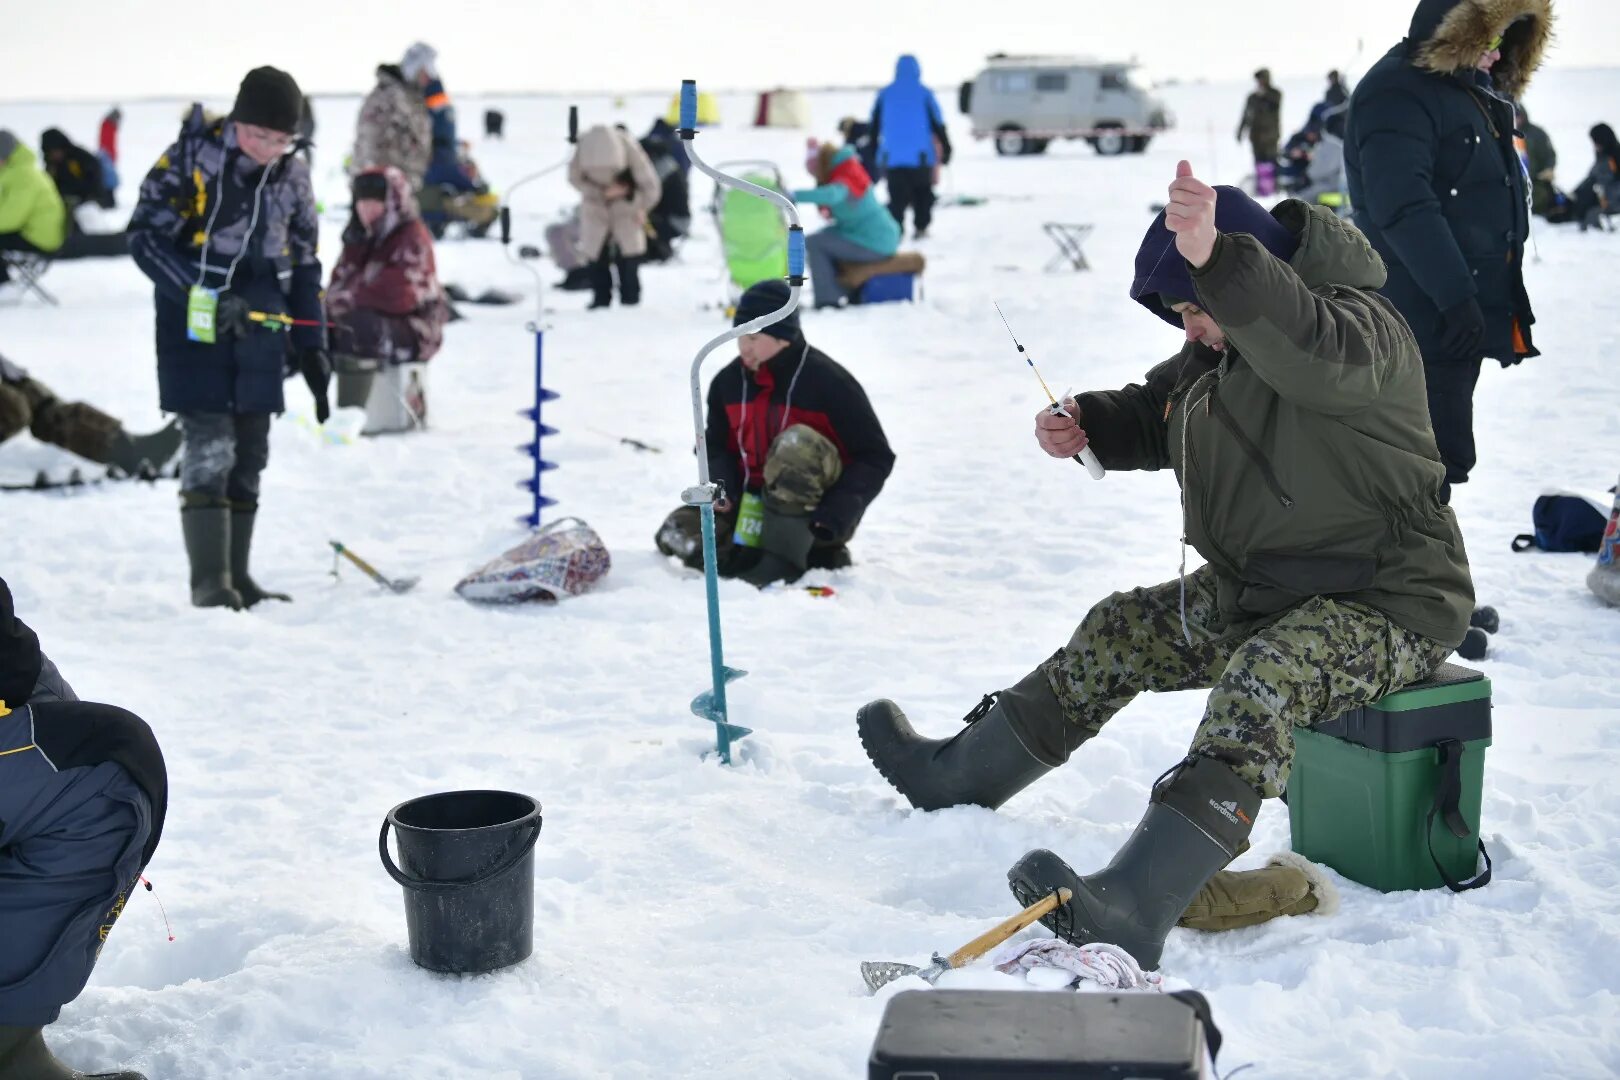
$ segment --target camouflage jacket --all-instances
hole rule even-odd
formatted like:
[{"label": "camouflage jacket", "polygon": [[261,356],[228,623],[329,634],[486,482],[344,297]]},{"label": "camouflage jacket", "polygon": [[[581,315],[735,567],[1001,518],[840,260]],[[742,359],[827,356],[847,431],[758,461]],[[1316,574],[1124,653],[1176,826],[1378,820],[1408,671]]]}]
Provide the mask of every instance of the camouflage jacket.
[{"label": "camouflage jacket", "polygon": [[394,363],[428,360],[438,352],[449,310],[437,276],[431,235],[419,217],[409,182],[399,168],[378,169],[389,181],[385,213],[369,230],[354,216],[343,234],[344,246],[326,293],[327,311],[333,325],[334,350]]},{"label": "camouflage jacket", "polygon": [[362,104],[357,127],[356,140],[349,167],[350,176],[370,169],[391,166],[400,170],[416,189],[420,187],[432,154],[432,120],[420,93],[407,83],[396,65],[380,65],[377,70],[377,84]]}]

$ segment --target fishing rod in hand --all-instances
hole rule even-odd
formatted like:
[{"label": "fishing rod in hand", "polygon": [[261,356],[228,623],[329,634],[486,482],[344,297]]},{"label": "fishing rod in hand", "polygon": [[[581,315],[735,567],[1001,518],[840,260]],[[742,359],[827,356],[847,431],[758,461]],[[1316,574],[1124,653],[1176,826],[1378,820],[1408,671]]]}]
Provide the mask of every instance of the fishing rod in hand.
[{"label": "fishing rod in hand", "polygon": [[[994,306],[1018,352],[1024,359],[1040,383],[1049,400],[1048,411],[1055,415],[1070,415],[1053,395],[1030,355],[1016,337],[997,302]],[[1088,443],[1081,451],[1073,456],[1073,460],[1083,465],[1094,479],[1102,479],[1107,473]]]}]

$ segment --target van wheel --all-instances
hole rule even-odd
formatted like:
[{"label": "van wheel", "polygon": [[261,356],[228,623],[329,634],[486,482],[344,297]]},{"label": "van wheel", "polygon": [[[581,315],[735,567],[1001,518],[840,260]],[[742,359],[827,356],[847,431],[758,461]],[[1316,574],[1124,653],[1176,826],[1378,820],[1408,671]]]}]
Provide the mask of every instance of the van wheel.
[{"label": "van wheel", "polygon": [[1099,133],[1089,140],[1098,154],[1102,156],[1116,156],[1126,152],[1131,142],[1130,138],[1123,134],[1123,129],[1119,124],[1106,123],[1098,125]]},{"label": "van wheel", "polygon": [[1031,140],[1027,138],[1022,127],[1008,123],[997,130],[995,142],[997,153],[1002,156],[1019,156],[1030,152]]}]

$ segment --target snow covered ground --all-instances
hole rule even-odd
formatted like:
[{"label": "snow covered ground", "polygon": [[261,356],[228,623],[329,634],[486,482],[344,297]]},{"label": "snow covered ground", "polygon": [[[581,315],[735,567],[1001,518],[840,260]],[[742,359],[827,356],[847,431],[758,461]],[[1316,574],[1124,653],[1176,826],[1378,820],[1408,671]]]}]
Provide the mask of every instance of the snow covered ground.
[{"label": "snow covered ground", "polygon": [[[722,327],[719,247],[705,217],[676,264],[645,270],[643,306],[585,314],[581,294],[547,293],[547,384],[556,390],[547,491],[601,532],[615,558],[603,590],[555,608],[479,609],[451,593],[456,579],[520,538],[522,409],[532,398],[533,279],[491,241],[441,244],[445,280],[525,291],[521,307],[467,308],[432,366],[432,431],[416,438],[323,439],[299,382],[274,433],[255,560],[261,580],[297,598],[244,615],[190,609],[172,484],[4,496],[0,574],[79,693],[128,706],[153,722],[168,757],[173,792],[168,827],[150,873],[175,929],[171,944],[150,895],[131,902],[87,990],[53,1030],[60,1054],[78,1066],[124,1060],[163,1080],[318,1078],[850,1077],[860,1075],[884,1003],[863,994],[861,959],[920,960],[963,943],[1014,910],[1003,871],[1030,846],[1052,846],[1083,870],[1105,863],[1140,816],[1151,780],[1183,752],[1202,708],[1194,693],[1142,698],[1071,762],[1003,809],[911,813],[868,764],[854,736],[853,711],[870,697],[896,697],[928,733],[949,733],[982,693],[1011,683],[1063,642],[1097,597],[1175,575],[1178,509],[1170,475],[1114,475],[1101,482],[1038,453],[1029,431],[1042,397],[990,306],[996,299],[1054,388],[1118,387],[1176,349],[1176,334],[1127,299],[1131,255],[1181,156],[1214,180],[1237,181],[1245,154],[1229,140],[1245,89],[1230,84],[1166,90],[1181,125],[1140,157],[1101,159],[1079,143],[1034,158],[1000,159],[950,110],[960,150],[942,190],[988,201],[938,210],[923,303],[804,316],[809,338],[859,375],[885,424],[899,464],[854,542],[855,568],[808,579],[836,587],[835,598],[722,584],[728,660],[751,673],[731,690],[733,720],[756,729],[729,770],[702,756],[712,737],[686,707],[708,678],[702,583],[656,555],[652,533],[694,477],[686,374],[697,346]],[[1481,465],[1457,497],[1480,596],[1503,612],[1489,661],[1496,707],[1482,818],[1497,876],[1482,892],[1381,894],[1342,880],[1342,910],[1226,934],[1172,933],[1165,972],[1207,993],[1227,1037],[1224,1068],[1252,1061],[1251,1077],[1599,1077],[1620,1072],[1620,702],[1620,619],[1585,591],[1586,556],[1511,553],[1536,495],[1553,486],[1600,493],[1616,478],[1619,236],[1540,228],[1528,275],[1543,356],[1506,373],[1489,364],[1477,396]],[[399,889],[378,866],[374,834],[389,806],[434,791],[484,786],[528,792],[543,801],[533,959],[493,976],[453,980],[421,972],[407,958]],[[140,431],[158,425],[149,284],[127,260],[57,265],[46,280],[63,306],[0,306],[0,350],[66,395],[95,402]],[[460,100],[464,134],[489,103],[507,109],[509,142],[474,146],[497,188],[564,155],[562,99]],[[1566,185],[1585,172],[1593,102],[1616,100],[1620,70],[1543,73],[1528,102],[1558,143]],[[805,133],[751,130],[752,101],[722,96],[726,125],[700,137],[708,159],[770,157],[800,183]],[[322,256],[335,259],[347,196],[340,168],[359,99],[320,99],[317,187],[326,204]],[[172,138],[182,102],[126,106],[124,213],[142,170]],[[0,123],[30,141],[52,123],[93,145],[96,106],[0,105]],[[1093,223],[1089,274],[1044,274],[1049,220]],[[331,579],[329,538],[342,539],[390,574],[423,576],[415,593],[385,596],[353,570]],[[518,239],[532,243],[570,197],[557,173],[518,194]],[[645,128],[667,99],[581,100],[583,118]],[[0,449],[0,479],[72,461],[22,436]],[[1286,810],[1272,803],[1260,819],[1246,867],[1288,844]],[[816,135],[868,104],[865,93],[814,96]],[[1320,87],[1285,83],[1291,127]],[[946,977],[960,985],[1012,985],[982,969]],[[621,434],[662,447],[651,455],[618,444]]]}]

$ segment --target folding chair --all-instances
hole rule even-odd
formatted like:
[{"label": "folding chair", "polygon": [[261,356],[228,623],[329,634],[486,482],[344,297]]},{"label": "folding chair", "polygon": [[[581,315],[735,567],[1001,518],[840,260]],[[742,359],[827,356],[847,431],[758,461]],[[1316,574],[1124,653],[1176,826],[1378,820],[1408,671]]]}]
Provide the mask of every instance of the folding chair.
[{"label": "folding chair", "polygon": [[25,251],[8,250],[0,252],[0,263],[4,263],[9,279],[8,284],[16,283],[24,294],[34,293],[51,306],[59,306],[55,297],[40,284],[39,280],[48,268],[50,260],[46,255]]},{"label": "folding chair", "polygon": [[1089,265],[1081,246],[1094,227],[1089,224],[1072,224],[1049,222],[1043,225],[1044,230],[1057,246],[1059,250],[1045,266],[1044,271],[1048,273],[1063,269],[1066,262],[1073,271],[1089,270]]}]

